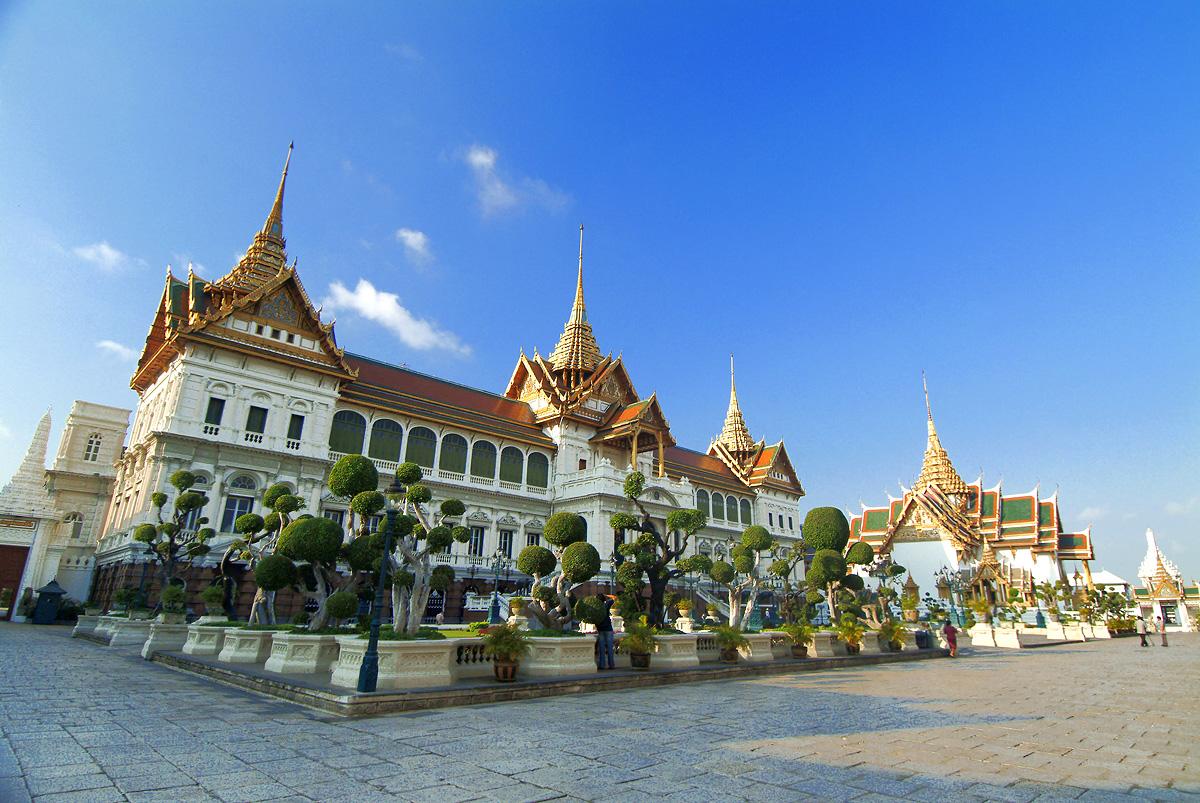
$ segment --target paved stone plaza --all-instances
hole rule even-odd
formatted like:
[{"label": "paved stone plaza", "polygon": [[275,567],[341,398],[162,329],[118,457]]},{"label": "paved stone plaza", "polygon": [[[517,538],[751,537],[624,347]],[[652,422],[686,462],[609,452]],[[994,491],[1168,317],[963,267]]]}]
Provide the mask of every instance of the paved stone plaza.
[{"label": "paved stone plaza", "polygon": [[1176,636],[1170,648],[1141,649],[1130,639],[1010,652],[983,651],[961,658],[741,681],[725,681],[349,720],[339,719],[208,682],[69,636],[69,629],[0,624],[0,729],[0,801],[206,800],[251,801],[272,799],[460,801],[473,800],[644,800],[657,797],[685,800],[915,800],[1178,799],[1200,796],[1200,685],[1200,636]]}]

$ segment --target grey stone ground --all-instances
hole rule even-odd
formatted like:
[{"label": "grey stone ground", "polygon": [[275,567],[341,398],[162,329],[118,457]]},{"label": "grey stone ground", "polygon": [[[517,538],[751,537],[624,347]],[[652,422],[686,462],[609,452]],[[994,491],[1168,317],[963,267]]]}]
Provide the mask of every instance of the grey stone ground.
[{"label": "grey stone ground", "polygon": [[356,720],[339,719],[194,678],[91,643],[69,639],[67,629],[0,624],[0,801],[208,800],[251,801],[274,799],[455,801],[478,800],[755,800],[1115,800],[1200,798],[1200,637],[1175,637],[1170,648],[1141,649],[1130,639],[1021,651],[981,652],[958,659],[565,697]]}]

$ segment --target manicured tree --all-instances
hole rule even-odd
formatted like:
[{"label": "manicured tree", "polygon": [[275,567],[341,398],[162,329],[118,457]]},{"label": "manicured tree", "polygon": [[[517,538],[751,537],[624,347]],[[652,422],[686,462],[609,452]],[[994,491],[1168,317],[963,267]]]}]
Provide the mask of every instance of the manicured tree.
[{"label": "manicured tree", "polygon": [[820,594],[816,589],[826,589],[826,600],[830,609],[830,622],[836,621],[837,617],[835,594],[835,585],[846,575],[846,563],[840,552],[830,549],[821,549],[816,552],[806,573],[806,580],[809,585],[810,593],[816,592],[818,602]]},{"label": "manicured tree", "polygon": [[342,552],[344,533],[341,526],[332,520],[324,517],[299,518],[287,526],[280,535],[276,548],[276,554],[290,560],[295,564],[302,591],[306,597],[315,601],[318,607],[310,622],[310,628],[315,630],[325,627],[330,617],[327,607],[328,597],[341,586],[343,578],[337,573],[337,561]]},{"label": "manicured tree", "polygon": [[805,615],[806,606],[803,601],[807,581],[802,580],[793,585],[792,576],[796,567],[804,560],[807,546],[803,540],[798,540],[781,552],[767,568],[769,575],[781,581],[783,602],[781,609],[785,622],[790,625],[802,616],[807,623],[808,619]]},{"label": "manicured tree", "polygon": [[[342,456],[331,468],[327,483],[330,492],[336,496],[351,500],[348,531],[352,537],[365,534],[365,517],[362,512],[364,507],[371,507],[374,502],[369,505],[361,504],[356,508],[354,502],[358,495],[367,492],[378,492],[379,478],[377,469],[370,459],[360,454]],[[363,517],[363,532],[356,529],[356,514]],[[383,508],[383,497],[379,494],[378,507],[366,516],[373,515]]]},{"label": "manicured tree", "polygon": [[730,548],[730,562],[718,561],[713,562],[709,574],[713,580],[727,588],[729,612],[729,626],[740,631],[745,627],[744,616],[755,603],[763,578],[759,572],[765,553],[774,548],[776,543],[767,530],[757,524],[744,529],[739,541]]},{"label": "manicured tree", "polygon": [[[623,586],[623,594],[628,594],[635,598],[640,595],[644,577],[650,588],[649,610],[647,616],[649,625],[656,628],[664,625],[665,607],[663,600],[670,581],[682,576],[688,571],[687,564],[681,566],[676,563],[687,552],[691,536],[703,528],[707,522],[707,516],[697,509],[677,509],[669,512],[666,519],[666,528],[674,537],[668,538],[660,533],[640,499],[645,489],[645,475],[635,471],[626,476],[623,488],[624,494],[640,512],[640,518],[627,513],[617,513],[609,519],[614,530],[634,531],[641,534],[631,543],[622,544],[617,551],[625,559],[617,570],[617,578]],[[625,605],[626,609],[631,601],[627,596]]]},{"label": "manicured tree", "polygon": [[[807,546],[817,551],[805,576],[810,590],[810,603],[812,593],[818,589],[825,589],[830,612],[830,621],[836,621],[835,583],[839,582],[846,572],[843,554],[849,539],[849,523],[841,510],[834,507],[820,507],[811,509],[806,515],[802,529]],[[835,553],[836,562],[827,556],[822,560],[817,576],[813,576],[812,568],[817,566],[817,557],[823,553]],[[840,564],[840,570],[835,571]]]},{"label": "manicured tree", "polygon": [[[534,545],[528,546],[519,553],[516,566],[518,570],[533,577],[532,598],[522,610],[522,614],[534,618],[545,628],[564,629],[571,623],[572,611],[569,594],[573,587],[589,580],[600,571],[600,557],[595,547],[586,542],[586,524],[580,515],[568,512],[558,512],[549,517],[544,525],[542,537],[553,549]],[[560,565],[561,570],[548,585],[542,582]]]},{"label": "manicured tree", "polygon": [[[447,566],[434,566],[432,556],[448,549],[453,542],[466,543],[469,539],[469,531],[463,526],[451,526],[450,522],[465,514],[465,505],[458,499],[448,499],[442,502],[437,515],[426,509],[433,496],[429,488],[419,483],[423,475],[421,467],[411,462],[404,462],[396,469],[396,482],[404,488],[403,496],[398,498],[402,511],[395,517],[396,531],[392,535],[395,552],[389,557],[393,572],[392,594],[393,628],[398,632],[416,635],[431,593],[435,590],[445,590],[453,580],[453,570]],[[381,543],[382,533],[370,537]]]},{"label": "manicured tree", "polygon": [[264,492],[263,503],[270,511],[265,517],[250,513],[238,517],[234,523],[234,529],[240,535],[228,545],[220,563],[220,574],[230,575],[230,563],[235,560],[244,561],[255,574],[257,588],[248,622],[262,624],[276,624],[274,602],[276,591],[292,584],[273,585],[279,574],[273,574],[267,586],[260,582],[257,572],[258,562],[274,553],[279,534],[291,523],[291,514],[305,507],[305,500],[293,494],[285,483],[274,483]]},{"label": "manicured tree", "polygon": [[[170,476],[169,483],[178,491],[170,517],[165,520],[163,509],[168,500],[166,493],[156,492],[150,496],[157,520],[157,524],[142,524],[134,529],[133,539],[146,545],[146,553],[158,563],[160,587],[164,588],[174,580],[182,580],[181,575],[186,573],[195,559],[211,551],[208,542],[216,533],[210,528],[204,527],[194,530],[185,528],[190,515],[204,506],[208,500],[203,493],[191,490],[196,482],[196,475],[180,469]],[[209,523],[207,518],[199,517],[196,523],[202,525]]]}]

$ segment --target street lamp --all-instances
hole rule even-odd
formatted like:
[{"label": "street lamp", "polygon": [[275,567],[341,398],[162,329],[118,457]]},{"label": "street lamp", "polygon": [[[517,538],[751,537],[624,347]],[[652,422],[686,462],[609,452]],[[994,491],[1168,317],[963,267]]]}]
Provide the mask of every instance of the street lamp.
[{"label": "street lamp", "polygon": [[962,626],[966,620],[957,612],[955,605],[955,595],[961,595],[962,583],[960,573],[945,566],[935,574],[936,582],[940,597],[943,588],[949,604],[951,619],[957,625]]},{"label": "street lamp", "polygon": [[500,597],[498,589],[499,578],[501,569],[507,566],[509,559],[499,547],[494,554],[492,562],[493,572],[493,593],[489,613],[488,621],[489,625],[495,625],[503,623],[500,613]]},{"label": "street lamp", "polygon": [[385,492],[387,500],[383,550],[370,625],[368,644],[360,669],[357,687],[359,693],[375,692],[377,686],[378,674],[378,641],[385,590],[388,583],[388,573],[392,548],[392,537],[395,530],[395,522],[404,498],[405,489],[395,477]]}]

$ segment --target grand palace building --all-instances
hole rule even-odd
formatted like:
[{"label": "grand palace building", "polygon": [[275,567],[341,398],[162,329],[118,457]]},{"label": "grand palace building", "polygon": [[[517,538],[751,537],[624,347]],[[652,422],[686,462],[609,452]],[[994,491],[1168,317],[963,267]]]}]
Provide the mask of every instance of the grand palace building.
[{"label": "grand palace building", "polygon": [[[708,525],[690,547],[718,558],[749,523],[762,524],[784,545],[799,537],[802,485],[783,444],[753,439],[743,418],[732,377],[727,415],[719,434],[704,452],[677,445],[659,397],[640,395],[624,359],[601,352],[584,304],[582,237],[573,303],[557,345],[546,355],[520,353],[508,384],[500,393],[478,390],[344,350],[337,341],[333,324],[322,321],[286,252],[282,221],[287,164],[272,206],[245,255],[225,276],[212,280],[168,272],[130,385],[139,396],[127,448],[111,455],[111,491],[97,525],[95,597],[106,601],[117,587],[152,585],[155,572],[131,532],[139,524],[156,520],[150,495],[174,492],[167,480],[178,469],[193,471],[209,501],[201,513],[219,533],[205,566],[193,567],[190,589],[194,595],[210,576],[240,514],[263,511],[262,492],[280,481],[306,500],[306,512],[343,521],[349,500],[332,496],[325,483],[331,464],[344,454],[362,453],[375,461],[384,487],[400,461],[422,465],[435,501],[454,497],[464,501],[471,541],[438,558],[456,569],[456,582],[446,595],[433,598],[428,614],[443,609],[449,621],[482,605],[498,572],[502,591],[517,589],[529,581],[514,570],[512,561],[526,544],[538,544],[546,517],[559,510],[579,513],[587,523],[588,539],[606,559],[598,581],[609,582],[612,554],[624,536],[607,525],[611,514],[630,510],[621,485],[633,466],[648,478],[644,502],[660,525],[673,507],[697,507],[710,513]],[[242,576],[242,604],[248,609],[253,577]]]}]

